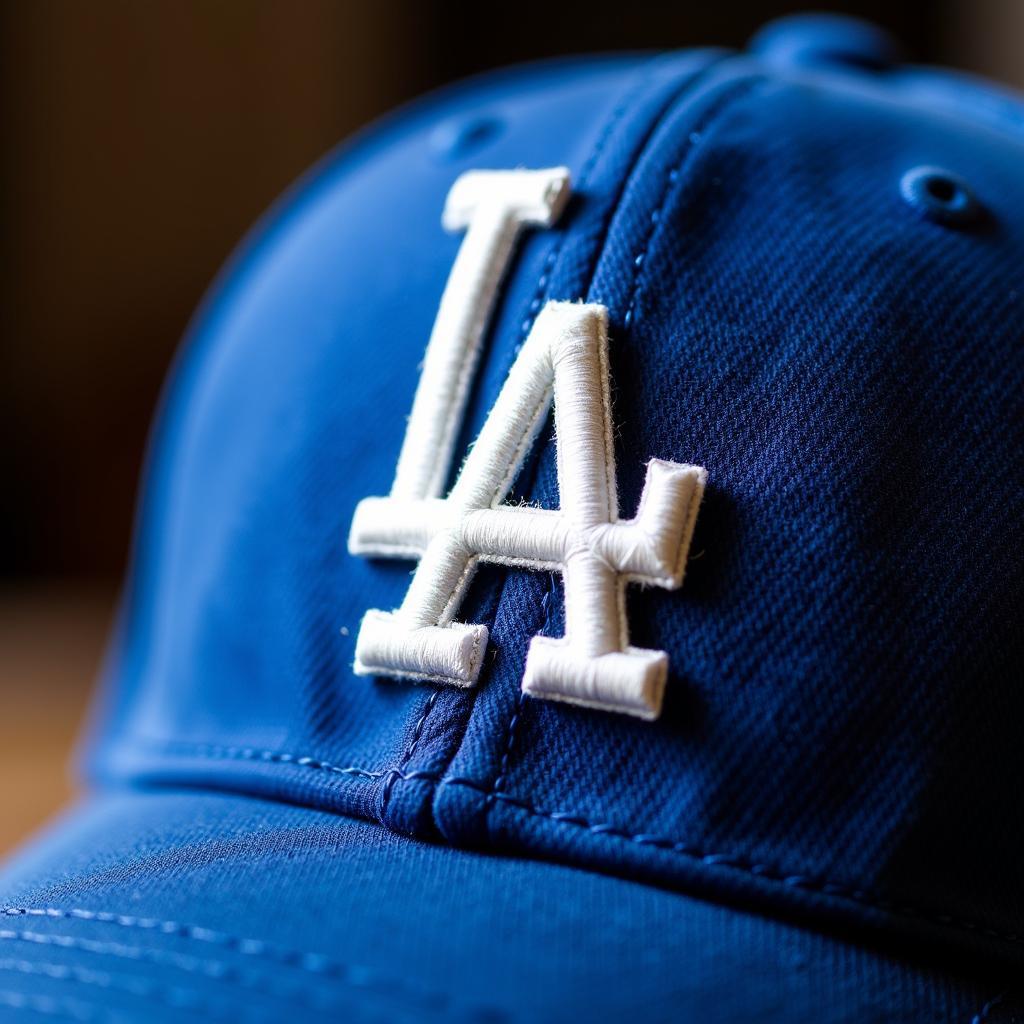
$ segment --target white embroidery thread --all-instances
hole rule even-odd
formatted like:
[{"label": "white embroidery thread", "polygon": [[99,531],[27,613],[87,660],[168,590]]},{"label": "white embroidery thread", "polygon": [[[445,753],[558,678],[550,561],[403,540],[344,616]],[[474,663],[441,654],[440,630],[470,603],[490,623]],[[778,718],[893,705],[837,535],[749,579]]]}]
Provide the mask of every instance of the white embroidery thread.
[{"label": "white embroidery thread", "polygon": [[[653,718],[659,715],[667,673],[667,655],[629,645],[624,591],[628,582],[679,587],[706,478],[703,468],[655,459],[650,462],[637,515],[633,520],[619,521],[607,358],[607,313],[603,306],[549,302],[538,316],[448,497],[442,500],[430,487],[449,467],[423,444],[417,455],[430,465],[430,474],[410,464],[407,479],[418,480],[418,495],[396,485],[389,497],[364,499],[356,509],[348,545],[353,554],[420,559],[402,606],[391,613],[370,609],[362,622],[356,648],[356,672],[442,682],[464,687],[475,684],[488,638],[487,626],[453,621],[479,561],[563,574],[566,634],[563,638],[533,637],[521,686],[532,696]],[[554,399],[560,509],[554,510],[504,504],[509,491]],[[445,374],[450,394],[465,402],[466,370]],[[438,400],[424,391],[425,367],[415,402],[427,409]],[[453,434],[462,415],[430,435],[438,438]],[[475,343],[464,343],[463,360],[476,363]],[[411,422],[402,457],[410,448]]]}]

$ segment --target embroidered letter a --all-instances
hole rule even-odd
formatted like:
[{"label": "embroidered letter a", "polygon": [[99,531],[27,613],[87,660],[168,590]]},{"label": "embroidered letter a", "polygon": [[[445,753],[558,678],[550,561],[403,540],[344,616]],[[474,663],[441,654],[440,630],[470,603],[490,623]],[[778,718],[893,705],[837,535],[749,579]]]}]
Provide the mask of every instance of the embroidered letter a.
[{"label": "embroidered letter a", "polygon": [[[348,545],[353,554],[420,559],[402,606],[393,612],[369,610],[362,621],[356,649],[356,672],[471,686],[476,682],[488,638],[487,626],[455,622],[457,611],[479,561],[562,573],[565,593],[565,637],[533,637],[527,655],[522,687],[533,696],[652,718],[659,715],[667,673],[666,654],[629,645],[624,590],[631,581],[673,589],[680,586],[706,475],[702,467],[650,460],[638,511],[632,520],[619,520],[609,388],[606,309],[598,305],[549,301],[538,316],[447,498],[431,492],[447,471],[451,450],[410,447],[410,425],[391,496],[364,499],[356,509]],[[504,504],[523,462],[554,401],[559,509]],[[434,353],[429,349],[414,407],[433,412],[435,427],[429,436],[450,438],[457,424],[438,425],[451,417],[453,402],[460,420],[479,340],[464,339],[460,345],[449,342],[450,387],[424,391]],[[451,195],[474,176],[495,223],[502,195],[522,195],[531,185],[547,182],[546,194],[562,197],[568,189],[564,170],[550,172],[476,172],[457,181]],[[406,454],[406,473],[420,482],[411,493],[399,486]],[[481,336],[493,294],[474,318]],[[505,208],[505,233],[524,222]],[[460,268],[457,260],[445,299]],[[554,194],[551,182],[562,177]]]}]

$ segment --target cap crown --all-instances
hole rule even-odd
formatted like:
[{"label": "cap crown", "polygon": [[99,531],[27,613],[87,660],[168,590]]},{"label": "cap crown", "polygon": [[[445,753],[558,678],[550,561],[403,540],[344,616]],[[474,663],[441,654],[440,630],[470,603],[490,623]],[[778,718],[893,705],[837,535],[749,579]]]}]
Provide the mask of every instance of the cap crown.
[{"label": "cap crown", "polygon": [[[904,931],[1019,959],[1024,948],[1024,820],[1017,790],[1021,765],[1022,341],[1024,334],[1024,112],[1016,100],[950,75],[886,67],[793,43],[792,29],[752,57],[713,52],[555,64],[480,80],[413,107],[323,163],[257,228],[204,304],[166,394],[151,453],[136,551],[93,769],[101,779],[175,781],[249,791],[373,818],[403,832],[558,859],[710,895]],[[628,604],[633,643],[669,654],[664,710],[656,723],[525,698],[519,688],[530,638],[564,634],[564,603],[558,575],[485,566],[465,597],[461,617],[488,626],[490,651],[475,688],[460,690],[354,677],[355,637],[365,611],[400,606],[412,564],[350,556],[344,541],[358,501],[388,492],[431,325],[461,239],[440,225],[446,194],[467,169],[567,166],[575,193],[559,223],[525,235],[498,298],[454,450],[463,454],[497,398],[521,343],[548,298],[606,306],[620,506],[635,510],[650,457],[706,468],[707,484],[683,589],[631,592]],[[554,439],[544,426],[512,494],[549,509],[559,505]],[[919,167],[948,168],[978,199],[969,216],[945,215],[941,196],[905,183]]]}]

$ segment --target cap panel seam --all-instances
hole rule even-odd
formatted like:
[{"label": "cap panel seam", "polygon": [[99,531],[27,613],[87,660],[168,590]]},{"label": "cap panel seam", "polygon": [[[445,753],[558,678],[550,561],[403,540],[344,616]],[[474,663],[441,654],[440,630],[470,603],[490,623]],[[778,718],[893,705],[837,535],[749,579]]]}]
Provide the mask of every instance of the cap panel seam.
[{"label": "cap panel seam", "polygon": [[[764,79],[755,75],[729,87],[702,114],[689,136],[683,153],[666,177],[661,194],[650,219],[650,225],[641,249],[632,262],[633,270],[629,304],[624,317],[625,326],[629,326],[643,284],[645,257],[676,184],[693,151],[697,136],[708,128],[733,102],[742,98]],[[520,723],[523,717],[527,696],[526,692],[520,689],[513,712],[505,729],[504,751],[498,775],[493,784],[492,793],[488,800],[488,812],[495,799],[493,794],[501,789],[510,768]],[[551,602],[556,599],[556,585],[553,576],[549,581],[544,601],[545,607],[544,623],[541,628],[542,633],[549,623]],[[707,68],[716,66],[716,61],[689,78],[684,88],[674,96],[671,106],[675,106],[682,94],[689,90]],[[607,242],[607,232],[602,244]]]},{"label": "cap panel seam", "polygon": [[[580,173],[576,187],[583,193],[607,143],[629,106],[649,82],[652,74],[653,61],[645,65],[645,71],[625,93],[609,117]],[[503,751],[498,774],[493,781],[485,805],[483,828],[488,828],[488,817],[497,791],[501,789],[511,762],[518,726],[526,699],[525,691],[520,687],[512,715],[503,729]],[[521,327],[519,345],[523,344],[534,324],[545,299],[549,297],[548,287],[550,275],[562,251],[566,237],[564,232],[558,238],[547,258],[526,318]],[[688,90],[699,77],[718,62],[713,60],[688,76],[666,105],[666,109],[674,105],[680,94]],[[544,602],[544,619],[541,629],[542,634],[550,621],[550,603],[555,593],[554,581],[550,579]],[[509,583],[507,577],[498,595],[495,613],[496,618]],[[594,248],[599,252],[607,238],[607,224],[600,241]],[[531,474],[536,477],[536,459]],[[613,216],[616,202],[609,213],[609,217]],[[457,755],[457,750],[449,761],[449,766]],[[663,109],[655,123],[665,115]]]},{"label": "cap panel seam", "polygon": [[656,234],[669,201],[693,153],[702,133],[710,128],[714,121],[736,102],[748,95],[753,88],[765,80],[760,76],[754,76],[725,89],[704,112],[690,132],[683,151],[666,176],[658,203],[651,215],[644,242],[632,261],[630,297],[624,317],[624,325],[628,328],[633,320],[637,303],[641,297],[646,281],[647,254]]},{"label": "cap panel seam", "polygon": [[808,875],[787,873],[770,865],[729,854],[707,852],[699,847],[666,837],[647,833],[634,833],[625,828],[609,823],[592,821],[581,813],[546,810],[506,792],[498,792],[470,779],[448,777],[440,780],[441,785],[459,785],[490,793],[494,799],[534,816],[546,818],[557,824],[574,826],[596,835],[605,835],[660,849],[699,861],[708,866],[729,868],[794,889],[816,892],[901,917],[923,920],[946,927],[969,931],[1024,947],[1024,936],[1013,932],[1004,932],[974,920],[936,912],[906,903],[888,900],[846,883]]},{"label": "cap panel seam", "polygon": [[425,724],[437,702],[441,692],[440,688],[435,688],[426,701],[422,712],[415,726],[410,743],[404,755],[396,768],[386,773],[386,780],[382,790],[379,817],[382,824],[386,824],[387,813],[391,795],[396,780],[407,778],[405,772],[415,753],[420,741]]},{"label": "cap panel seam", "polygon": [[[587,159],[581,168],[578,181],[574,183],[574,190],[584,191],[599,159],[613,133],[632,103],[651,79],[655,64],[670,55],[664,55],[642,65],[643,71],[626,91],[607,119]],[[549,292],[550,275],[563,250],[567,232],[559,235],[545,259],[527,315],[520,327],[519,346],[525,341]],[[706,69],[702,68],[687,78],[687,85]]]},{"label": "cap panel seam", "polygon": [[[707,73],[729,59],[723,56],[711,60],[688,76],[674,91],[649,129],[644,143],[639,149],[623,181],[623,189],[646,149],[647,143],[659,124],[687,93],[691,92]],[[522,720],[527,694],[520,688],[512,714],[502,732],[504,737],[503,751],[498,774],[493,784],[493,790],[500,790],[511,764],[519,725]],[[651,73],[649,64],[648,71],[626,95],[610,118],[591,155],[581,172],[579,186],[583,190],[603,147],[625,110],[649,79]],[[555,263],[564,241],[564,234],[553,249],[530,309],[530,314],[522,326],[522,338],[529,332],[545,297],[548,271]],[[734,87],[711,107],[700,120],[700,131],[739,90]],[[556,597],[556,587],[553,577],[549,580],[544,602],[544,618],[541,628],[542,634],[550,621],[551,603]],[[607,241],[608,234],[622,192],[612,206],[600,240],[595,247],[595,265]],[[666,183],[658,205],[659,210],[665,206],[673,180]],[[748,79],[740,83],[741,91],[752,87],[759,79]],[[497,602],[500,608],[506,590],[504,586]],[[486,808],[487,813],[494,801],[489,798]],[[589,278],[592,283],[594,266],[589,271]],[[645,244],[649,244],[653,229]]]}]

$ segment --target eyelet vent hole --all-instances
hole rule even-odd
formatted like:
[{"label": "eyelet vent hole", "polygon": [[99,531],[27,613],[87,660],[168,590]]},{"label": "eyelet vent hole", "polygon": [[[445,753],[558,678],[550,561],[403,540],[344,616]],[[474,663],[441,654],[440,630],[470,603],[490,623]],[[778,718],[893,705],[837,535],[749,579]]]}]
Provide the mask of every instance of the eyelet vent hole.
[{"label": "eyelet vent hole", "polygon": [[900,191],[903,198],[911,208],[931,221],[949,226],[967,226],[978,222],[984,217],[984,209],[964,179],[941,167],[921,166],[906,172],[900,181]]},{"label": "eyelet vent hole", "polygon": [[437,126],[431,134],[430,143],[434,156],[443,161],[457,161],[470,158],[491,143],[502,131],[504,126],[500,118],[488,116],[480,116],[471,118],[446,121]]},{"label": "eyelet vent hole", "polygon": [[943,178],[934,177],[927,180],[926,187],[930,195],[938,201],[944,203],[948,203],[952,201],[956,195],[956,187],[950,180]]}]

